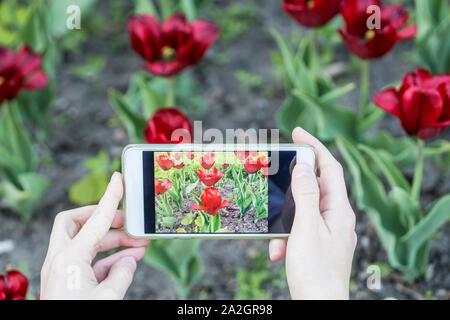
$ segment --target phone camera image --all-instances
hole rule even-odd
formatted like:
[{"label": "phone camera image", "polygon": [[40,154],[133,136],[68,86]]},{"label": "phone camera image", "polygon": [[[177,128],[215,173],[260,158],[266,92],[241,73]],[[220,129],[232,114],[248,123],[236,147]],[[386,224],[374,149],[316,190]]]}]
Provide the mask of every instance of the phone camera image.
[{"label": "phone camera image", "polygon": [[277,172],[269,174],[272,156],[270,151],[251,151],[219,152],[203,151],[187,152],[143,151],[144,182],[144,220],[146,233],[167,234],[248,234],[289,233],[293,218],[292,213],[293,204],[290,188],[290,172],[295,161],[296,151],[278,151],[277,157],[273,157],[277,163]]}]

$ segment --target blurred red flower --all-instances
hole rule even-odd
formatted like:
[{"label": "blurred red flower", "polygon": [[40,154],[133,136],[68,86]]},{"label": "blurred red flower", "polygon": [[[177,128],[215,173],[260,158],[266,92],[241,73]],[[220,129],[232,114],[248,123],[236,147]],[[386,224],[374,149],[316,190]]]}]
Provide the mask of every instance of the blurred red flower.
[{"label": "blurred red flower", "polygon": [[0,275],[0,300],[25,300],[28,288],[28,279],[20,272],[16,270],[9,270],[6,275]]},{"label": "blurred red flower", "polygon": [[[390,52],[397,42],[412,38],[416,35],[417,28],[415,24],[403,28],[409,19],[409,13],[398,3],[382,9],[382,4],[380,0],[344,0],[341,4],[341,13],[346,25],[345,29],[339,27],[339,31],[346,45],[350,51],[362,59],[372,59],[381,57]],[[371,6],[377,6],[381,9],[380,16],[380,28],[369,29],[368,23],[374,13],[367,10]]]},{"label": "blurred red flower", "polygon": [[253,174],[259,171],[260,167],[258,163],[257,159],[251,158],[253,157],[248,157],[245,162],[244,164],[244,168],[247,173],[249,174]]},{"label": "blurred red flower", "polygon": [[228,204],[228,200],[223,200],[219,192],[216,188],[211,187],[205,189],[201,195],[201,199],[202,205],[194,204],[192,205],[192,209],[197,210],[201,210],[210,215],[215,216],[220,209],[225,208]]},{"label": "blurred red flower", "polygon": [[[185,115],[175,108],[164,108],[157,110],[149,120],[144,133],[145,140],[149,143],[156,144],[175,144],[183,142],[188,144],[191,140],[192,134],[192,128],[190,120]],[[172,137],[175,132],[176,136]]]},{"label": "blurred red flower", "polygon": [[179,163],[174,165],[174,168],[179,169],[181,169],[184,165],[184,163],[183,162],[179,162]]},{"label": "blurred red flower", "polygon": [[187,152],[186,155],[188,159],[193,160],[195,156],[196,155],[192,152]]},{"label": "blurred red flower", "polygon": [[219,35],[220,31],[216,25],[200,20],[193,21],[189,24],[183,14],[174,14],[165,21],[161,26],[156,18],[149,15],[143,15],[133,16],[129,18],[127,24],[131,45],[133,48],[148,64],[144,66],[146,70],[158,76],[167,77],[176,75],[186,68],[199,62],[202,58],[210,46],[215,42]]},{"label": "blurred red flower", "polygon": [[268,160],[266,156],[263,155],[259,157],[257,161],[258,165],[261,169],[263,173],[266,178],[268,177]]},{"label": "blurred red flower", "polygon": [[215,163],[215,159],[214,161],[215,154],[210,152],[207,153],[201,157],[200,162],[201,166],[205,169],[210,169]]},{"label": "blurred red flower", "polygon": [[170,170],[174,165],[174,163],[172,159],[168,156],[164,154],[156,156],[156,160],[159,166],[162,169],[166,171],[166,170]]},{"label": "blurred red flower", "polygon": [[222,166],[223,169],[225,169],[229,167],[229,164],[228,163],[224,163]]},{"label": "blurred red flower", "polygon": [[155,187],[155,195],[157,195],[164,194],[167,190],[171,188],[172,184],[173,183],[169,180],[167,179],[165,180],[166,181],[160,182],[155,179],[154,181]]},{"label": "blurred red flower", "polygon": [[324,25],[336,16],[339,12],[339,7],[341,0],[284,0],[283,10],[288,14],[295,20],[300,24],[306,27],[319,27]]},{"label": "blurred red flower", "polygon": [[197,171],[197,175],[200,180],[207,186],[212,186],[218,182],[222,177],[225,173],[221,171],[218,171],[216,167],[211,171],[207,172],[204,170],[200,169]]},{"label": "blurred red flower", "polygon": [[413,136],[417,136],[422,140],[430,139],[435,137],[450,127],[450,74],[438,75],[434,77],[425,69],[419,69],[406,75],[399,90],[392,87],[385,90],[374,96],[373,101],[375,105],[398,118],[407,134]]},{"label": "blurred red flower", "polygon": [[21,90],[40,90],[47,86],[48,80],[46,73],[41,69],[42,59],[39,55],[33,52],[28,46],[24,45],[20,49],[16,56],[11,49],[9,49],[0,47],[0,106],[4,100],[12,100],[16,98]]}]

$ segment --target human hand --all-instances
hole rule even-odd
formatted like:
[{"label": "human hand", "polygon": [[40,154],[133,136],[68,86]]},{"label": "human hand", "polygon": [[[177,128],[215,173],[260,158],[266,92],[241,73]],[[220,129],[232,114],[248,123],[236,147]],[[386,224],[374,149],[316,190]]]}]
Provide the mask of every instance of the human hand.
[{"label": "human hand", "polygon": [[286,256],[286,271],[289,290],[293,299],[348,299],[351,268],[357,237],[355,231],[355,216],[348,199],[342,167],[321,142],[301,128],[296,128],[292,134],[294,143],[301,144],[311,144],[315,149],[320,177],[316,177],[312,167],[303,163],[296,164],[292,173],[291,189],[295,205],[295,215],[290,235],[288,240],[276,239],[270,241],[269,248],[270,259],[275,262]]},{"label": "human hand", "polygon": [[[62,212],[56,216],[50,238],[48,252],[41,271],[41,288],[40,299],[122,299],[131,283],[136,269],[136,262],[145,256],[145,246],[149,244],[149,240],[137,240],[129,238],[123,230],[110,230],[110,228],[122,228],[124,220],[123,212],[116,210],[123,195],[123,187],[121,174],[116,172],[113,175],[105,193],[97,206],[89,206]],[[132,247],[115,253],[98,261],[92,267],[92,262],[98,252],[108,251],[119,247]]]}]

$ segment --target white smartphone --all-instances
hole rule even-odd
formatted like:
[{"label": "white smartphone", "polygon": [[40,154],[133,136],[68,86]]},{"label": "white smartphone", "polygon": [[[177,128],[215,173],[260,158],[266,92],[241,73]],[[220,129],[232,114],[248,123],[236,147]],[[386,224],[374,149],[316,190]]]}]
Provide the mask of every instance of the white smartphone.
[{"label": "white smartphone", "polygon": [[294,205],[290,189],[291,173],[294,164],[300,161],[305,162],[315,168],[315,153],[310,145],[282,144],[265,145],[215,144],[188,144],[166,145],[127,145],[122,154],[122,167],[125,189],[124,207],[125,215],[125,229],[129,236],[135,238],[163,238],[167,239],[190,238],[283,238],[289,235],[293,219]]}]

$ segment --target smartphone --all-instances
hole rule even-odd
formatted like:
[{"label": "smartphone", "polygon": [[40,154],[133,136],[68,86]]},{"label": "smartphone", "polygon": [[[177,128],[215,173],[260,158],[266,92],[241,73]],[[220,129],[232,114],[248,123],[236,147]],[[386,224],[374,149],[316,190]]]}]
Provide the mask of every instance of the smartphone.
[{"label": "smartphone", "polygon": [[262,145],[218,144],[188,144],[166,145],[127,145],[122,154],[122,167],[125,195],[124,199],[125,229],[130,237],[151,239],[222,238],[284,238],[289,236],[294,214],[294,204],[290,188],[292,169],[296,162],[306,162],[315,168],[315,154],[312,146],[291,144]]}]

